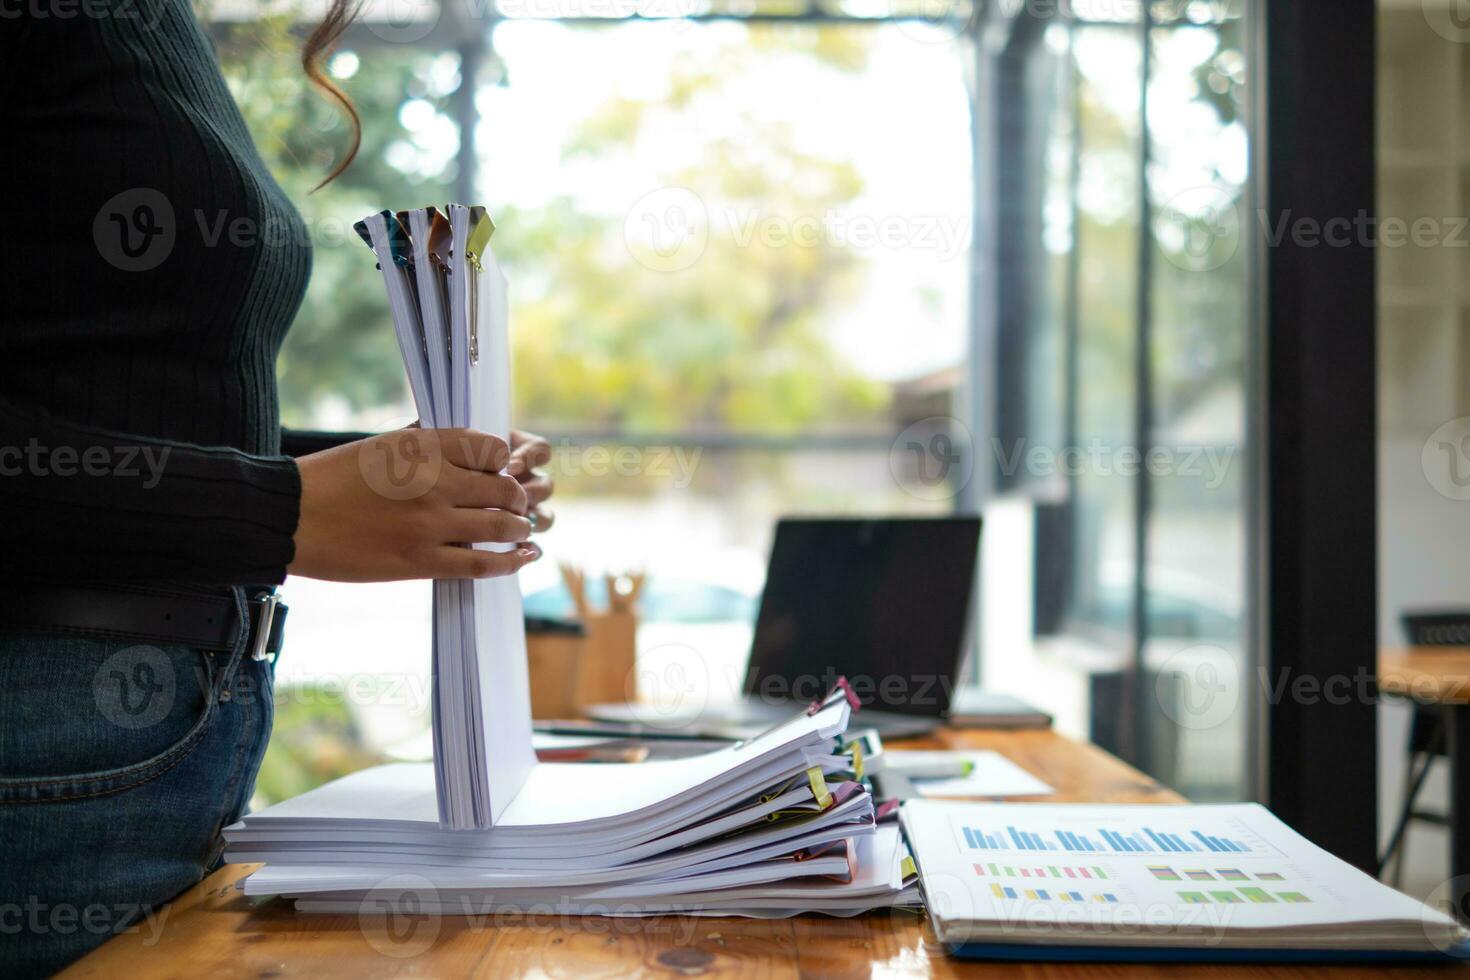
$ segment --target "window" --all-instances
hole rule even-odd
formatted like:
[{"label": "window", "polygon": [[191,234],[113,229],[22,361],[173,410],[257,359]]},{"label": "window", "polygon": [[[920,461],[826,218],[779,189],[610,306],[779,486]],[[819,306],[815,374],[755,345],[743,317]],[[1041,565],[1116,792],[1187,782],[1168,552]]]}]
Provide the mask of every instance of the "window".
[{"label": "window", "polygon": [[1011,75],[1023,133],[996,166],[1016,172],[1033,153],[1039,174],[1022,188],[1025,235],[1002,246],[1001,268],[1023,270],[998,292],[998,348],[1026,364],[1026,371],[999,373],[997,486],[1025,503],[1036,568],[1031,643],[1011,664],[986,662],[985,683],[1047,699],[1063,726],[1093,738],[1195,799],[1234,799],[1249,794],[1250,682],[1248,575],[1247,341],[1250,335],[1249,243],[1242,233],[1249,206],[1247,78],[1241,13],[1231,4],[1101,5],[1077,5],[1078,19],[1037,29]]},{"label": "window", "polygon": [[[568,560],[594,573],[647,570],[637,685],[655,700],[697,664],[709,698],[733,697],[739,688],[774,519],[785,513],[944,513],[956,507],[964,473],[922,474],[900,433],[957,416],[966,397],[972,186],[970,115],[973,50],[963,25],[793,8],[665,19],[585,16],[506,3],[455,38],[444,32],[369,20],[355,28],[329,65],[364,117],[360,159],[335,184],[308,196],[344,140],[341,116],[301,84],[285,23],[216,21],[223,62],[255,133],[312,226],[317,260],[309,297],[280,359],[285,422],[309,428],[383,429],[413,420],[379,280],[350,223],[375,209],[465,198],[487,203],[498,224],[494,244],[511,280],[517,423],[547,436],[554,446],[558,528],[544,539],[547,557],[521,575],[529,613],[565,616],[571,609],[556,563]],[[428,721],[428,588],[424,585],[347,586],[291,581],[292,644],[277,673],[287,694],[261,793],[275,796],[386,755],[422,755]]]}]

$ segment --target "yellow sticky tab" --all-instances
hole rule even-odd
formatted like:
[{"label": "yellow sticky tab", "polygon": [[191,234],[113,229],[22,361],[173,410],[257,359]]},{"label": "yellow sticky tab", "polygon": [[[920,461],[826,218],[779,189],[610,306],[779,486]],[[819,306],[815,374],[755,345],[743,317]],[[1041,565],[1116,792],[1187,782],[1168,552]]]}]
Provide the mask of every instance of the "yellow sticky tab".
[{"label": "yellow sticky tab", "polygon": [[917,871],[915,862],[912,856],[905,856],[901,863],[901,877],[905,880],[916,875]]},{"label": "yellow sticky tab", "polygon": [[856,741],[851,744],[853,763],[853,771],[855,779],[862,780],[864,773],[864,758],[861,743]]},{"label": "yellow sticky tab", "polygon": [[807,777],[815,800],[819,806],[824,809],[830,805],[833,800],[820,767],[813,767],[807,770]]},{"label": "yellow sticky tab", "polygon": [[471,207],[472,225],[467,237],[466,248],[466,260],[477,270],[482,268],[481,259],[495,229],[494,222],[481,206]]}]

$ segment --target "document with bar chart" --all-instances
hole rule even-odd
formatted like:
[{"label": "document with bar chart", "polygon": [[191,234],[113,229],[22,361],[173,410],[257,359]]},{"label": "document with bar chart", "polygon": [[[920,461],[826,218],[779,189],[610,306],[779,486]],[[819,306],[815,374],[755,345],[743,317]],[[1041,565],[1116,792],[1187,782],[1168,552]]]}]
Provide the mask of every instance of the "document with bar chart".
[{"label": "document with bar chart", "polygon": [[929,911],[940,940],[978,955],[1028,958],[1059,946],[1129,950],[1190,950],[1196,959],[1213,950],[1436,952],[1462,943],[1463,935],[1451,918],[1387,887],[1308,842],[1259,805],[1125,806],[971,803],[911,799],[902,806],[902,822],[917,861]]}]

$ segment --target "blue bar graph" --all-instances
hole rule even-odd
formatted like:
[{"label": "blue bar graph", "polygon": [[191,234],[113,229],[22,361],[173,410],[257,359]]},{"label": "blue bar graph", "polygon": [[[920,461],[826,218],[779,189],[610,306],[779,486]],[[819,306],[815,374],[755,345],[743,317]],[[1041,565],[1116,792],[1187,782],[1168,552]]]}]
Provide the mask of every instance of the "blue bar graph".
[{"label": "blue bar graph", "polygon": [[986,834],[980,829],[966,826],[962,828],[966,845],[972,849],[985,850],[1010,850],[1013,844],[1020,849],[1028,849],[1026,841],[1031,835],[1007,827],[1008,835],[1004,837],[998,834]]},{"label": "blue bar graph", "polygon": [[1248,849],[1238,841],[1204,834],[1199,831],[1192,831],[1193,835],[1201,841],[1210,851],[1231,853],[1248,851]]},{"label": "blue bar graph", "polygon": [[1199,830],[1174,833],[1147,826],[1123,831],[1097,827],[1098,839],[1060,828],[1044,828],[1039,832],[1008,825],[989,834],[980,828],[965,826],[961,828],[965,845],[974,850],[1045,852],[1067,852],[1092,855],[1177,854],[1208,852],[1222,854],[1250,853],[1253,849],[1239,840],[1207,834]]}]

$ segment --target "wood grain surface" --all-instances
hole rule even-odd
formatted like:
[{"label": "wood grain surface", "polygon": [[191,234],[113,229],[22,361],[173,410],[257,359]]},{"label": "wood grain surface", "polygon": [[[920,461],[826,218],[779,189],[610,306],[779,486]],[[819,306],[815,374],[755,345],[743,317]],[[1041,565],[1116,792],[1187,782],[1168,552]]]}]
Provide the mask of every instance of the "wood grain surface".
[{"label": "wood grain surface", "polygon": [[[1449,976],[1455,967],[1386,970],[1351,967],[1231,967],[962,962],[948,958],[919,913],[888,911],[843,920],[811,915],[782,920],[679,917],[628,919],[554,917],[403,917],[390,924],[374,916],[323,916],[296,914],[285,901],[244,897],[236,885],[253,866],[227,866],[172,903],[158,928],[118,936],[61,974],[69,978],[199,977],[310,978],[416,977],[553,978],[588,980],[634,976],[731,978],[1004,977],[1013,980],[1136,977],[1272,977],[1347,980],[1390,973]],[[1058,789],[1051,801],[1174,803],[1182,798],[1102,751],[1049,731],[946,731],[902,747],[994,749]]]},{"label": "wood grain surface", "polygon": [[1470,704],[1470,647],[1428,646],[1384,648],[1379,653],[1379,688],[1381,692],[1413,698],[1424,703],[1455,704]]}]

